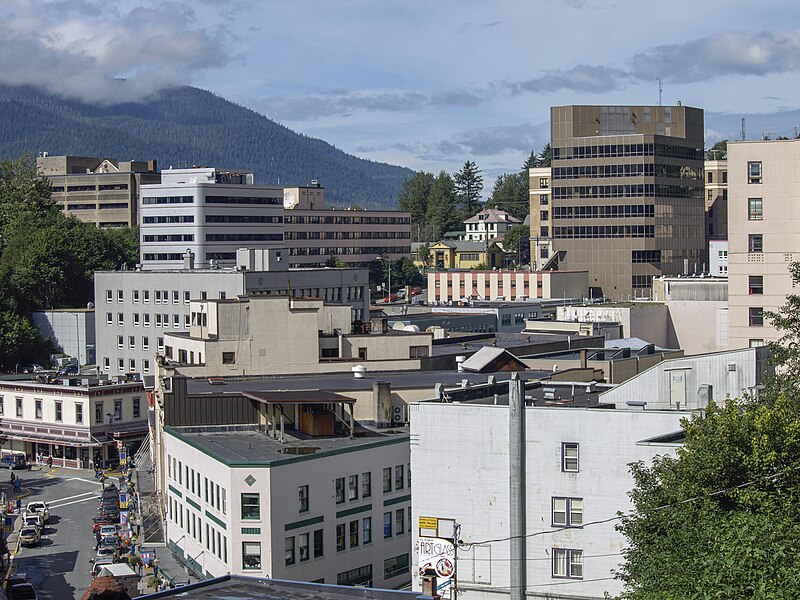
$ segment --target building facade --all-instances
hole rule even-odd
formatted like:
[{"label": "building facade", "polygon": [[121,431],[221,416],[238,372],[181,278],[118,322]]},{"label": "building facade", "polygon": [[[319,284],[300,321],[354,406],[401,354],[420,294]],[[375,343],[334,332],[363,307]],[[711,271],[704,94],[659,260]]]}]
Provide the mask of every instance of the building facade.
[{"label": "building facade", "polygon": [[588,297],[588,273],[584,271],[506,271],[456,270],[452,271],[428,272],[427,277],[427,302],[432,303],[458,302],[465,298],[476,300],[494,300],[499,299],[507,301],[540,298],[550,299],[565,298],[579,299]]},{"label": "building facade", "polygon": [[49,339],[67,355],[76,358],[78,365],[88,365],[96,363],[96,353],[95,318],[94,309],[55,309],[44,311],[34,312],[32,316],[32,323],[37,328],[44,339]]},{"label": "building facade", "polygon": [[652,276],[699,272],[707,261],[703,193],[703,110],[680,106],[563,106],[551,108],[551,144],[553,149],[550,214],[553,253],[545,268],[589,271],[591,296],[618,300],[651,297]]},{"label": "building facade", "polygon": [[472,241],[487,242],[496,238],[501,238],[515,225],[523,222],[507,212],[494,208],[488,208],[477,213],[463,222],[465,227],[464,241]]},{"label": "building facade", "polygon": [[165,428],[166,489],[167,545],[196,570],[214,577],[228,573],[331,584],[394,588],[410,583],[411,521],[411,483],[409,465],[409,438],[407,433],[373,434],[356,438],[332,437],[300,440],[287,430],[282,441],[256,429]]},{"label": "building facade", "polygon": [[148,432],[148,401],[143,384],[139,381],[119,383],[105,380],[73,378],[36,381],[0,381],[0,434],[8,440],[3,450],[26,453],[29,457],[53,457],[53,465],[84,469],[116,463],[119,459],[117,441],[134,453]]},{"label": "building facade", "polygon": [[138,225],[139,192],[142,185],[158,184],[161,180],[156,161],[118,161],[112,158],[63,156],[51,156],[44,153],[37,158],[37,170],[51,181],[52,199],[63,208],[64,213],[101,227],[129,227]]},{"label": "building facade", "polygon": [[550,199],[551,167],[537,167],[529,169],[530,225],[531,267],[535,270],[541,269],[548,261],[552,254],[552,238]]},{"label": "building facade", "polygon": [[755,346],[779,339],[781,335],[764,316],[764,311],[776,311],[785,303],[787,295],[796,293],[788,270],[791,262],[800,260],[800,208],[800,185],[796,175],[800,159],[800,140],[763,140],[730,142],[728,153],[729,204],[728,217],[729,343],[731,348]]},{"label": "building facade", "polygon": [[713,277],[728,277],[728,256],[729,248],[728,239],[723,240],[709,240],[709,274]]},{"label": "building facade", "polygon": [[252,295],[288,295],[317,298],[350,306],[353,321],[368,319],[370,297],[367,271],[352,269],[310,269],[275,271],[248,270],[244,262],[239,269],[194,269],[115,271],[99,271],[95,273],[95,320],[97,361],[101,372],[118,374],[136,371],[148,377],[155,373],[154,355],[165,351],[165,332],[190,331],[190,300],[221,299]]},{"label": "building facade", "polygon": [[253,185],[253,173],[220,170],[212,168],[190,168],[162,170],[160,184],[141,186],[141,214],[140,247],[142,268],[146,270],[181,267],[186,253],[191,252],[198,267],[230,266],[236,264],[236,251],[240,248],[266,249],[283,247],[283,188]]},{"label": "building facade", "polygon": [[727,240],[728,234],[727,220],[728,216],[728,176],[726,160],[706,160],[704,164],[705,174],[705,200],[706,222],[706,236],[708,240]]}]

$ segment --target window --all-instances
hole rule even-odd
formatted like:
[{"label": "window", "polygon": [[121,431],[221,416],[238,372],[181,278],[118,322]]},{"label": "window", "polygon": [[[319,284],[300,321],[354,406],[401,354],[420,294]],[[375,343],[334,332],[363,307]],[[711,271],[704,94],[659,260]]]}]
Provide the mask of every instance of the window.
[{"label": "window", "polygon": [[709,171],[707,174],[707,183],[713,183],[713,172]]},{"label": "window", "polygon": [[309,549],[309,533],[304,533],[299,535],[298,549],[299,547],[299,561],[301,562],[309,560],[310,556]]},{"label": "window", "polygon": [[134,313],[133,316],[133,325],[136,327],[140,326],[140,314],[138,313]]},{"label": "window", "polygon": [[299,503],[299,512],[309,512],[309,485],[304,485],[299,487],[298,495]]},{"label": "window", "polygon": [[749,234],[748,237],[748,252],[753,253],[763,253],[763,234]]},{"label": "window", "polygon": [[336,548],[337,552],[342,551],[346,549],[346,539],[345,524],[336,524]]},{"label": "window", "polygon": [[124,347],[124,336],[117,336],[117,345],[118,349],[123,349]]},{"label": "window", "polygon": [[384,513],[383,517],[384,535],[384,539],[392,537],[392,512]]},{"label": "window", "polygon": [[241,493],[241,511],[243,520],[256,520],[260,519],[260,495],[257,493]]},{"label": "window", "polygon": [[115,420],[121,420],[122,418],[122,400],[114,400],[114,416]]},{"label": "window", "polygon": [[161,327],[162,325],[162,316],[160,313],[156,313],[155,316],[155,327]]},{"label": "window", "polygon": [[124,359],[122,358],[118,358],[118,371],[120,372],[124,372],[125,370],[124,363]]},{"label": "window", "polygon": [[540,206],[547,206],[549,203],[549,194],[541,194],[540,197]]},{"label": "window", "polygon": [[157,337],[157,348],[160,352],[164,350],[164,338],[162,337]]},{"label": "window", "polygon": [[124,313],[117,313],[117,322],[118,326],[123,326],[124,324]]},{"label": "window", "polygon": [[113,303],[113,291],[109,289],[109,290],[106,291],[106,299],[107,303]]},{"label": "window", "polygon": [[129,349],[135,349],[136,347],[135,336],[128,336],[128,341]]},{"label": "window", "polygon": [[763,339],[749,339],[749,347],[752,348],[757,347],[761,347],[765,345]]},{"label": "window", "polygon": [[185,304],[189,304],[190,302],[190,293],[189,291],[185,291],[184,294],[184,302]]},{"label": "window", "polygon": [[235,364],[235,352],[222,352],[222,364]]},{"label": "window", "polygon": [[60,401],[56,401],[55,404],[55,421],[60,423],[63,419],[62,414],[62,402]]},{"label": "window", "polygon": [[540,213],[540,220],[543,221],[548,221],[549,219],[549,211],[545,210],[541,210]]},{"label": "window", "polygon": [[726,250],[722,250],[718,251],[718,258],[721,260],[727,260],[728,256],[728,251]]},{"label": "window", "polygon": [[583,550],[552,548],[552,576],[555,578],[570,578],[581,579],[583,576],[583,567],[582,563],[583,555]]},{"label": "window", "polygon": [[361,474],[361,482],[362,480],[361,489],[361,494],[362,498],[367,498],[371,496],[371,472],[365,472]]},{"label": "window", "polygon": [[582,513],[583,507],[582,499],[574,498],[554,497],[552,500],[552,525],[558,527],[580,527],[583,523]]},{"label": "window", "polygon": [[35,418],[39,420],[43,418],[42,404],[42,400],[40,399],[36,399],[35,402]]},{"label": "window", "polygon": [[319,529],[314,531],[313,535],[314,551],[314,558],[318,558],[324,555],[324,529]]},{"label": "window", "polygon": [[562,471],[567,472],[579,472],[579,443],[562,443]]},{"label": "window", "polygon": [[106,318],[107,326],[113,326],[113,313],[109,312],[107,313],[106,314]]},{"label": "window", "polygon": [[132,410],[133,418],[139,418],[140,416],[140,399],[139,397],[135,397],[132,401]]},{"label": "window", "polygon": [[117,302],[119,303],[123,303],[124,301],[124,294],[123,290],[117,290]]},{"label": "window", "polygon": [[383,468],[383,492],[387,493],[392,491],[392,471],[391,467]]},{"label": "window", "polygon": [[359,545],[359,520],[355,520],[350,522],[349,527],[349,544],[351,549]]},{"label": "window", "polygon": [[356,568],[343,572],[337,574],[337,585],[348,586],[353,586],[372,587],[372,564],[368,564],[361,567]]},{"label": "window", "polygon": [[384,559],[384,578],[386,579],[403,574],[409,573],[409,554],[407,553],[388,559]]},{"label": "window", "polygon": [[344,477],[335,479],[335,500],[336,504],[344,503],[345,499],[345,481]]},{"label": "window", "polygon": [[763,307],[749,307],[749,326],[763,326]]},{"label": "window", "polygon": [[351,475],[348,479],[348,501],[358,500],[358,475]]},{"label": "window", "polygon": [[179,291],[172,291],[172,300],[173,304],[177,304],[180,303],[180,298]]},{"label": "window", "polygon": [[75,420],[76,424],[83,424],[83,404],[79,403],[78,402],[75,406]]},{"label": "window", "polygon": [[149,290],[144,290],[142,291],[143,297],[143,302],[148,303],[150,302],[150,294]]},{"label": "window", "polygon": [[405,509],[397,509],[395,512],[395,529],[396,535],[402,534],[405,530]]},{"label": "window", "polygon": [[140,301],[140,297],[139,290],[134,290],[133,293],[133,302],[135,303],[139,303]]},{"label": "window", "polygon": [[[18,418],[22,418],[23,416],[23,399],[17,396],[16,401],[16,417]],[[101,417],[101,422],[102,420],[102,415]]]},{"label": "window", "polygon": [[545,189],[549,188],[549,179],[547,178],[539,178],[539,188],[541,189]]},{"label": "window", "polygon": [[748,220],[754,221],[755,220],[763,220],[763,203],[762,198],[748,198]]},{"label": "window", "polygon": [[399,465],[395,467],[395,478],[394,482],[395,490],[400,490],[404,488],[404,479],[405,481],[404,472],[404,465]]},{"label": "window", "polygon": [[173,314],[173,328],[180,328],[181,324],[180,323],[180,315],[178,314]]},{"label": "window", "polygon": [[143,336],[142,339],[142,349],[144,350],[148,350],[149,348],[149,336]]},{"label": "window", "polygon": [[285,538],[285,565],[288,566],[295,564],[295,536],[290,536]]},{"label": "window", "polygon": [[371,517],[366,517],[362,519],[362,534],[363,544],[367,544],[371,543]]},{"label": "window", "polygon": [[143,326],[146,327],[150,327],[150,314],[148,313],[144,313],[143,316]]},{"label": "window", "polygon": [[261,542],[242,542],[242,560],[243,570],[261,570]]},{"label": "window", "polygon": [[762,184],[762,161],[748,161],[748,184]]},{"label": "window", "polygon": [[759,295],[763,294],[763,276],[754,276],[752,275],[748,277],[748,286],[750,295]]}]

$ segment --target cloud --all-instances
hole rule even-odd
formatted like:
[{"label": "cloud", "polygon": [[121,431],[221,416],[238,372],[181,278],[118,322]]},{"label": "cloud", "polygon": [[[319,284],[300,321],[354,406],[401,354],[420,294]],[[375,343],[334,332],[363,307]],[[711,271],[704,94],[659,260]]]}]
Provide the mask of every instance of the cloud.
[{"label": "cloud", "polygon": [[566,89],[579,92],[594,93],[601,93],[621,88],[628,83],[629,75],[623,70],[612,67],[602,66],[579,65],[563,71],[550,71],[539,77],[525,81],[508,84],[508,90],[514,95],[525,93],[547,93]]},{"label": "cloud", "polygon": [[485,99],[476,93],[467,91],[451,91],[434,94],[418,92],[348,92],[344,90],[328,90],[310,95],[294,97],[270,97],[258,100],[242,100],[249,106],[274,119],[286,121],[302,121],[337,115],[344,116],[357,112],[409,112],[422,110],[433,106],[456,107],[474,107]]},{"label": "cloud", "polygon": [[0,28],[0,83],[34,85],[58,94],[91,102],[110,103],[137,100],[166,87],[191,83],[193,73],[222,65],[230,60],[223,43],[224,33],[203,29],[191,8],[174,3],[141,4],[124,11],[94,0],[78,0],[74,2],[46,2],[42,0],[9,0]]}]

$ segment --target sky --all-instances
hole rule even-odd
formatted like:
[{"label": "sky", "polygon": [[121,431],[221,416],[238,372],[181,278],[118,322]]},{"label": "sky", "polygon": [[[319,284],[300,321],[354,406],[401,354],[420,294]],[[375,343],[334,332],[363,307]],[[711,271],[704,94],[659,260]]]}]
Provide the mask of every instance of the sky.
[{"label": "sky", "polygon": [[[193,84],[254,110],[298,132],[326,140],[338,148],[364,158],[433,172],[458,170],[467,159],[477,162],[488,187],[498,174],[518,170],[531,150],[539,150],[549,139],[549,106],[568,104],[658,104],[658,75],[662,79],[664,104],[682,103],[706,109],[707,142],[737,134],[740,113],[775,113],[800,108],[800,4],[794,0],[702,0],[672,0],[662,3],[627,0],[125,0],[4,0],[0,30],[0,83],[36,85],[61,95],[104,104],[141,99],[168,86]],[[776,135],[791,135],[799,116],[788,112],[784,123],[778,114]]]}]

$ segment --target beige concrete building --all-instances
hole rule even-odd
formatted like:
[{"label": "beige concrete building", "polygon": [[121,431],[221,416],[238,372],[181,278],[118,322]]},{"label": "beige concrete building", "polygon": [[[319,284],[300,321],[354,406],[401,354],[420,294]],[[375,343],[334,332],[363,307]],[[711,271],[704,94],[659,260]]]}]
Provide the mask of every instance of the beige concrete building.
[{"label": "beige concrete building", "polygon": [[754,141],[730,142],[728,148],[729,198],[728,223],[729,232],[728,265],[729,291],[729,343],[731,348],[755,346],[778,339],[780,335],[763,316],[764,311],[775,311],[785,303],[787,294],[798,293],[792,284],[788,269],[791,262],[800,260],[800,184],[797,175],[800,164],[800,140],[764,140]]},{"label": "beige concrete building", "polygon": [[288,252],[290,268],[323,267],[332,256],[349,267],[367,267],[378,257],[385,255],[392,260],[398,260],[411,255],[411,217],[409,212],[361,210],[339,210],[325,207],[324,190],[318,182],[312,180],[312,185],[284,189],[284,244]]},{"label": "beige concrete building", "polygon": [[705,174],[705,200],[706,222],[706,234],[707,240],[726,240],[728,236],[728,169],[726,160],[706,160],[704,164]]},{"label": "beige concrete building", "polygon": [[549,260],[552,254],[552,242],[550,222],[550,193],[551,167],[538,167],[529,169],[530,227],[531,267],[535,270],[541,269]]},{"label": "beige concrete building", "polygon": [[129,227],[138,225],[138,198],[140,186],[144,184],[158,184],[161,180],[155,160],[143,161],[119,161],[113,158],[62,156],[50,156],[44,153],[37,158],[37,170],[51,181],[52,197],[63,209],[64,213],[74,216],[82,221],[93,223],[99,227]]},{"label": "beige concrete building", "polygon": [[285,296],[266,296],[189,302],[191,326],[188,332],[165,332],[165,357],[178,365],[179,371],[187,376],[206,377],[246,376],[346,372],[361,363],[371,370],[409,370],[420,368],[420,359],[432,355],[432,333],[399,332],[358,334],[351,334],[351,308],[347,305],[330,305],[317,298],[300,298]]},{"label": "beige concrete building", "polygon": [[651,297],[653,276],[700,271],[707,261],[704,226],[703,175],[703,110],[679,106],[563,106],[551,108],[551,144],[553,150],[549,233],[553,240],[553,252],[545,268],[589,271],[591,295],[619,300]]},{"label": "beige concrete building", "polygon": [[499,298],[509,301],[533,298],[583,298],[588,296],[588,273],[584,271],[506,271],[456,270],[456,271],[428,272],[427,299],[429,303],[456,301],[466,298],[477,300],[493,300]]}]

